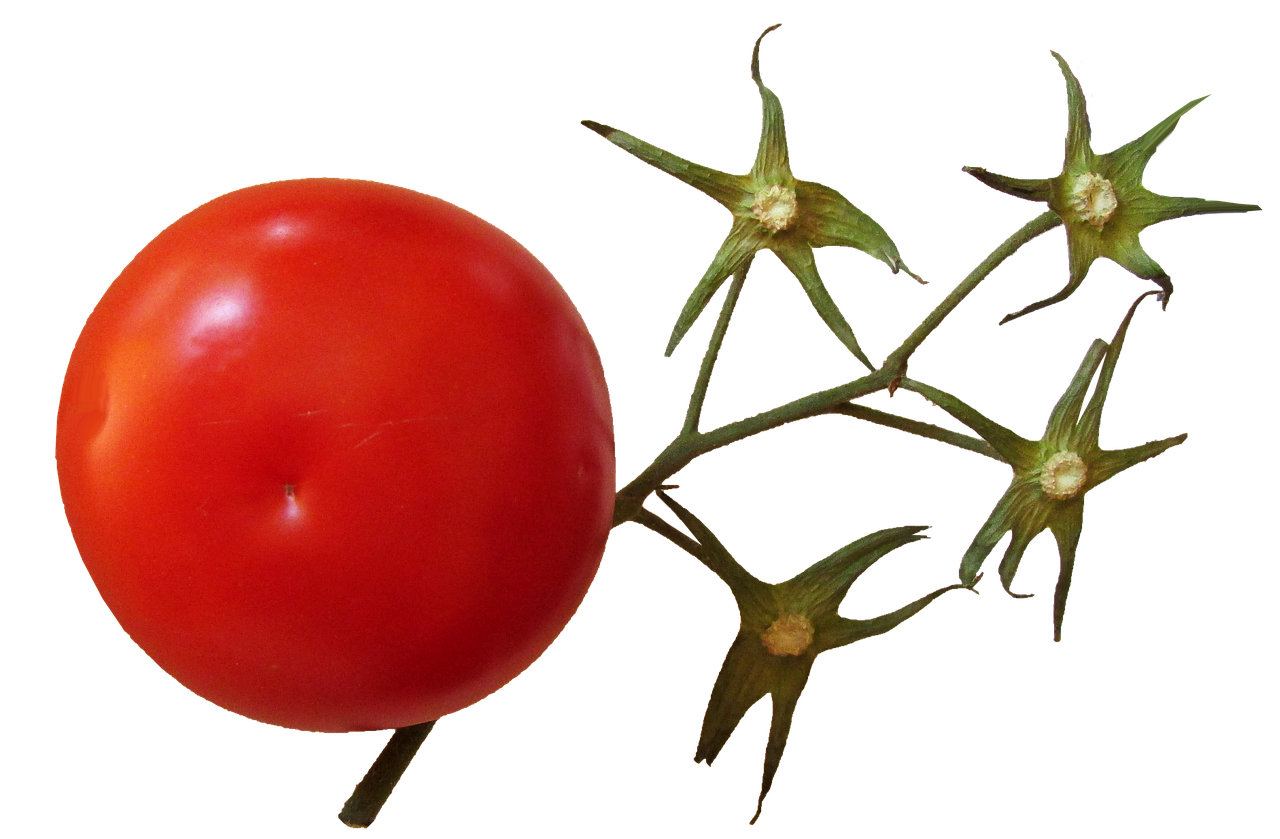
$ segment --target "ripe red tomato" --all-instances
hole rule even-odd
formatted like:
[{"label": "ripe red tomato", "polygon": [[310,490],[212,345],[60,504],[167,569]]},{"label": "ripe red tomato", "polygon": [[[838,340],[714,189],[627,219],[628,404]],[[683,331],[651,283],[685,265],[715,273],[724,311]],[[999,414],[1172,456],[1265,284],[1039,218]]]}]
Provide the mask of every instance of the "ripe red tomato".
[{"label": "ripe red tomato", "polygon": [[502,686],[537,658],[567,623],[596,572],[610,526],[614,487],[613,423],[596,347],[571,301],[542,264],[503,232],[446,202],[404,189],[360,180],[315,179],[258,185],[217,198],[168,227],[129,264],[89,317],[69,363],[58,416],[57,463],[66,514],[84,562],[106,602],[129,635],[164,669],[199,695],[247,717],[292,728],[337,731],[395,728],[430,720],[463,708]]}]

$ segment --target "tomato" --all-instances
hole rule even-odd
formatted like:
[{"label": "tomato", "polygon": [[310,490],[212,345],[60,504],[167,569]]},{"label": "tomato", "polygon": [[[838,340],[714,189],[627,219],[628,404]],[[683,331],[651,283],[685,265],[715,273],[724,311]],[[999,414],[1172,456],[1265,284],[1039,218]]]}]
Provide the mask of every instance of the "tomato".
[{"label": "tomato", "polygon": [[318,731],[385,729],[415,724],[459,710],[501,687],[535,660],[567,624],[596,572],[610,527],[614,487],[613,429],[607,392],[596,348],[571,300],[538,260],[497,228],[447,203],[406,189],[356,180],[312,179],[259,185],[222,196],[177,221],[142,250],[110,287],[86,323],[70,359],[58,414],[57,465],[66,514],[82,558],[106,603],[134,641],[181,684],[226,709],[275,725]]}]

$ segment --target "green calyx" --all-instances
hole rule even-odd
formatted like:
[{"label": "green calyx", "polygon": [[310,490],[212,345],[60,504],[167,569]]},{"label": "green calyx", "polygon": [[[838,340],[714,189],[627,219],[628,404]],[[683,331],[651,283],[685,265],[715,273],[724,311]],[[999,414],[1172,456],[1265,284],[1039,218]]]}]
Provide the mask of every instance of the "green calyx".
[{"label": "green calyx", "polygon": [[[1030,441],[995,423],[952,395],[915,381],[903,380],[901,388],[919,393],[980,434],[1014,470],[1011,484],[964,554],[960,568],[960,580],[969,585],[976,583],[982,563],[1007,532],[1012,536],[998,570],[1003,586],[1014,597],[1011,586],[1023,554],[1033,538],[1046,529],[1052,532],[1059,548],[1060,572],[1054,599],[1054,641],[1061,640],[1061,626],[1083,522],[1084,496],[1092,489],[1130,467],[1151,458],[1186,440],[1185,434],[1117,451],[1102,450],[1098,444],[1102,411],[1127,330],[1140,302],[1155,291],[1140,296],[1130,308],[1110,344],[1096,339],[1053,410],[1041,441]],[[1096,373],[1099,379],[1086,407],[1083,401]]]},{"label": "green calyx", "polygon": [[1142,248],[1138,234],[1147,227],[1166,220],[1199,214],[1248,212],[1261,209],[1257,206],[1192,198],[1167,197],[1151,192],[1141,185],[1145,167],[1161,142],[1173,132],[1181,117],[1207,97],[1191,101],[1137,139],[1109,153],[1098,155],[1091,150],[1091,131],[1081,86],[1061,56],[1052,52],[1066,80],[1068,99],[1068,127],[1062,173],[1051,179],[1015,179],[970,166],[963,170],[995,189],[1028,200],[1045,202],[1063,220],[1067,233],[1069,256],[1069,281],[1059,292],[1005,317],[1003,323],[1068,298],[1082,282],[1094,260],[1102,256],[1112,260],[1139,277],[1153,281],[1160,287],[1165,305],[1174,288],[1168,275]]},{"label": "green calyx", "polygon": [[771,585],[758,580],[741,566],[702,522],[660,490],[657,494],[689,530],[702,548],[698,558],[729,586],[740,611],[740,630],[729,650],[713,688],[694,761],[712,764],[746,712],[767,694],[772,698],[773,713],[765,756],[763,780],[753,825],[770,788],[787,740],[796,704],[818,654],[891,630],[947,591],[972,586],[954,585],[941,588],[893,612],[869,620],[844,619],[837,611],[854,581],[881,557],[901,546],[924,538],[921,527],[900,527],[876,532],[845,546],[788,581]]},{"label": "green calyx", "polygon": [[896,247],[883,228],[837,192],[823,185],[796,179],[790,169],[782,108],[777,96],[762,83],[759,67],[759,44],[777,25],[767,28],[754,45],[751,73],[763,101],[763,126],[755,164],[747,175],[735,176],[692,163],[616,129],[589,120],[582,123],[640,159],[694,187],[726,207],[734,216],[732,229],[680,313],[665,352],[670,355],[724,281],[748,264],[757,251],[771,249],[797,278],[815,309],[840,341],[868,368],[875,369],[858,345],[852,330],[829,294],[817,270],[812,249],[827,246],[854,247],[886,263],[895,274],[901,270],[923,283],[903,262]]}]

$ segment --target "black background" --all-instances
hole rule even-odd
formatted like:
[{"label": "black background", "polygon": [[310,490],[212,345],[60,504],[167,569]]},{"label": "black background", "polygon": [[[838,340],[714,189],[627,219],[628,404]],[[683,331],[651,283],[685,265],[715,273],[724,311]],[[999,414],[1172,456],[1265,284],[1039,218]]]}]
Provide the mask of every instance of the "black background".
[{"label": "black background", "polygon": [[[745,70],[762,19],[684,28],[577,22],[573,31],[535,20],[507,29],[454,27],[396,37],[397,20],[368,20],[380,34],[266,31],[194,48],[179,37],[117,43],[100,61],[83,58],[78,82],[28,141],[57,136],[70,152],[48,181],[75,199],[62,248],[47,406],[80,323],[113,275],[163,225],[213,195],[264,179],[323,174],[384,179],[447,197],[506,228],[552,268],[584,312],[602,352],[616,409],[620,481],[634,476],[675,434],[713,314],[709,311],[672,361],[659,356],[676,313],[729,225],[720,206],[612,148],[578,123],[596,118],[714,167],[745,173],[754,151],[760,105]],[[1213,426],[1210,334],[1247,287],[1232,266],[1258,257],[1261,217],[1160,224],[1143,241],[1179,285],[1167,315],[1148,303],[1137,315],[1107,409],[1102,444],[1122,447],[1190,429],[1190,443],[1092,492],[1062,646],[1050,643],[1050,594],[1058,563],[1047,533],[1030,547],[1018,584],[1040,596],[1014,603],[997,589],[993,554],[981,598],[952,593],[897,631],[819,659],[759,830],[793,831],[819,824],[857,825],[860,816],[928,823],[976,803],[1046,820],[1068,788],[1075,816],[1109,804],[1134,774],[1158,781],[1122,804],[1129,816],[1170,803],[1185,780],[1184,749],[1213,738],[1213,721],[1189,719],[1217,668],[1201,640],[1227,591],[1202,548],[1205,497],[1221,491]],[[819,267],[871,356],[880,359],[976,261],[1039,209],[990,191],[956,171],[967,162],[1033,178],[1058,173],[1063,86],[1046,48],[1060,49],[1078,69],[1091,100],[1096,150],[1112,150],[1202,91],[1217,95],[1187,118],[1147,172],[1154,190],[1260,201],[1260,144],[1249,140],[1260,61],[1227,44],[1202,45],[1201,61],[1175,60],[1091,38],[1018,37],[1001,47],[965,36],[894,35],[797,19],[764,43],[764,77],[785,103],[795,174],[832,184],[888,227],[927,289],[853,251],[820,250]],[[442,722],[374,829],[380,835],[423,835],[433,830],[608,829],[739,829],[752,812],[769,706],[757,705],[711,769],[690,762],[707,693],[737,622],[727,589],[686,554],[630,525],[614,534],[593,592],[564,636],[530,672],[483,704]],[[45,654],[27,692],[43,755],[30,758],[40,821],[66,825],[133,824],[147,836],[199,827],[269,835],[342,835],[334,814],[386,736],[319,737],[257,726],[193,698],[137,651],[96,597],[57,514],[51,515],[56,547],[37,590],[54,631],[35,633]],[[854,587],[845,614],[874,616],[953,580],[957,558],[1007,483],[1007,470],[986,460],[848,419],[802,422],[702,458],[677,476],[678,498],[706,521],[757,576],[779,580],[869,530],[918,521],[934,524],[933,539],[889,555]],[[1144,282],[1101,262],[1069,301],[997,330],[999,316],[1059,289],[1066,276],[1061,231],[1034,242],[986,281],[914,357],[911,371],[1033,438],[1093,337],[1108,337]],[[710,390],[704,428],[775,405],[859,373],[772,255],[756,262]],[[912,396],[869,402],[948,422]]]}]

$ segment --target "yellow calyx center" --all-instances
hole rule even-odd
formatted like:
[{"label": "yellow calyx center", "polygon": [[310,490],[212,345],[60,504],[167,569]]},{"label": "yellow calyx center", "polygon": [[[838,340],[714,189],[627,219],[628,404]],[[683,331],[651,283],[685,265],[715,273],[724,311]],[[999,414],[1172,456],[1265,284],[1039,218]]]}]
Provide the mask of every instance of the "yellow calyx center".
[{"label": "yellow calyx center", "polygon": [[1118,201],[1111,182],[1092,172],[1074,176],[1070,183],[1067,204],[1076,221],[1084,222],[1100,230],[1112,218],[1118,206]]},{"label": "yellow calyx center", "polygon": [[1040,484],[1046,495],[1056,500],[1067,500],[1075,497],[1083,487],[1087,476],[1087,466],[1077,453],[1068,451],[1055,453],[1043,464],[1040,475]]},{"label": "yellow calyx center", "polygon": [[803,654],[812,643],[814,638],[814,628],[810,621],[802,615],[783,615],[773,622],[762,635],[762,643],[773,656],[795,656]]},{"label": "yellow calyx center", "polygon": [[768,230],[776,233],[789,228],[799,215],[797,198],[794,190],[776,185],[771,185],[754,194],[751,214]]}]

